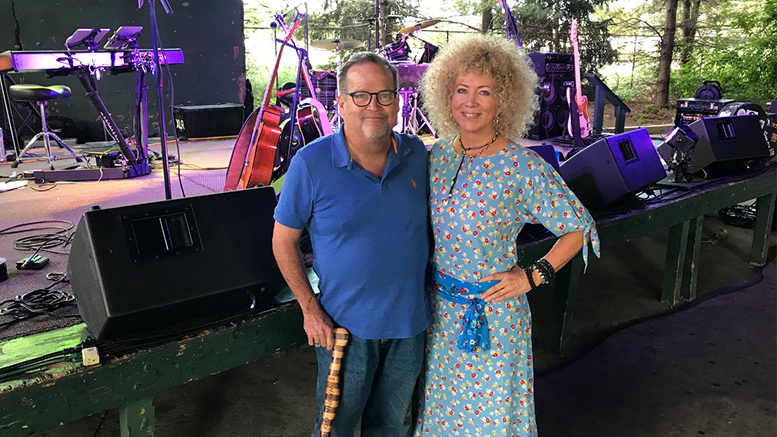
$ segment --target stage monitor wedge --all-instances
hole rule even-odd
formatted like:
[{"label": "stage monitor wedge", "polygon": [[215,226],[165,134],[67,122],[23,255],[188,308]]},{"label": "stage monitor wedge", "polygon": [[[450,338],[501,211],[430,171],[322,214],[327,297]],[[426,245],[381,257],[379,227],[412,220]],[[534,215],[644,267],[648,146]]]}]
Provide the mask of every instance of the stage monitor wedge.
[{"label": "stage monitor wedge", "polygon": [[272,253],[273,212],[276,204],[274,189],[263,187],[114,208],[93,209],[83,214],[75,235],[68,262],[68,274],[80,313],[88,328],[99,340],[133,338],[143,338],[149,335],[165,335],[194,328],[245,313],[270,301],[285,285]]},{"label": "stage monitor wedge", "polygon": [[690,128],[700,137],[696,145],[690,165],[691,167],[706,168],[715,163],[723,163],[727,161],[738,161],[751,159],[764,158],[769,156],[768,146],[762,132],[761,123],[757,115],[742,115],[736,116],[703,118],[691,124]]},{"label": "stage monitor wedge", "polygon": [[666,173],[660,158],[646,129],[643,128],[612,136],[605,137],[584,148],[562,163],[560,171],[562,177],[570,188],[580,199],[588,209],[601,210],[626,195],[637,192],[664,178]]},{"label": "stage monitor wedge", "polygon": [[[770,154],[769,147],[764,136],[759,115],[739,115],[737,116],[713,117],[702,118],[690,124],[690,129],[699,136],[688,164],[689,171],[693,173],[699,172],[704,169],[708,173],[722,174],[734,172],[744,165],[748,160],[768,158]],[[658,149],[662,157],[667,161],[671,160],[673,151],[671,145],[664,143]]]}]

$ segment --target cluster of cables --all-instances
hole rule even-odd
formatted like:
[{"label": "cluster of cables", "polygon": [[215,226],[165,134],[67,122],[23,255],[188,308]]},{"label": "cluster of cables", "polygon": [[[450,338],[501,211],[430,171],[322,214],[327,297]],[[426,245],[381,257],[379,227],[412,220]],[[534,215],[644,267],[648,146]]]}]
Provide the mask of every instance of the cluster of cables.
[{"label": "cluster of cables", "polygon": [[0,368],[0,379],[4,379],[25,372],[39,369],[43,366],[64,361],[76,362],[81,361],[82,357],[81,352],[86,345],[82,343],[71,348],[67,348],[41,356]]},{"label": "cluster of cables", "polygon": [[[46,277],[54,282],[44,288],[34,290],[19,296],[0,302],[0,320],[6,319],[0,323],[0,328],[4,327],[29,318],[40,315],[46,315],[54,317],[59,317],[52,312],[57,309],[70,305],[74,303],[74,297],[70,294],[58,289],[53,289],[56,285],[68,282],[67,275],[60,273],[49,273]],[[72,317],[79,317],[74,315]]]},{"label": "cluster of cables", "polygon": [[70,243],[74,235],[70,232],[74,226],[71,222],[63,220],[47,220],[43,221],[29,222],[13,226],[0,230],[0,235],[6,235],[24,233],[35,231],[50,231],[46,233],[31,235],[14,240],[14,247],[19,250],[24,251],[34,251],[33,255],[43,251],[68,255],[68,252],[54,250],[54,248],[61,246],[65,246]]},{"label": "cluster of cables", "polygon": [[756,219],[756,208],[755,203],[748,205],[734,205],[730,207],[724,208],[718,211],[719,218],[726,224],[738,227],[751,229],[754,228]]},{"label": "cluster of cables", "polygon": [[[39,315],[57,316],[52,312],[57,309],[74,303],[74,296],[54,287],[60,284],[69,282],[65,273],[49,273],[45,277],[53,282],[44,288],[37,289],[16,297],[0,302],[0,328]],[[45,232],[19,238],[14,241],[14,247],[19,250],[32,252],[31,256],[24,258],[30,260],[40,252],[47,252],[63,254],[69,254],[56,248],[70,244],[74,235],[71,231],[74,226],[71,222],[60,220],[48,220],[20,224],[0,230],[0,235],[5,235],[43,231]]]}]

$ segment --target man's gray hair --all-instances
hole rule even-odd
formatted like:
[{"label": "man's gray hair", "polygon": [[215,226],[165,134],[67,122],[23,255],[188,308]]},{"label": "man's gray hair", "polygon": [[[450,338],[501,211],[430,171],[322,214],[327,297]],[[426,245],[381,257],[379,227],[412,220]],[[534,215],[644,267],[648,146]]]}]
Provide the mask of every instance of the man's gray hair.
[{"label": "man's gray hair", "polygon": [[349,92],[347,85],[347,74],[350,68],[354,66],[369,63],[375,64],[386,69],[392,76],[395,91],[398,86],[398,70],[385,58],[372,52],[359,52],[352,55],[342,66],[339,73],[338,83],[339,93]]}]

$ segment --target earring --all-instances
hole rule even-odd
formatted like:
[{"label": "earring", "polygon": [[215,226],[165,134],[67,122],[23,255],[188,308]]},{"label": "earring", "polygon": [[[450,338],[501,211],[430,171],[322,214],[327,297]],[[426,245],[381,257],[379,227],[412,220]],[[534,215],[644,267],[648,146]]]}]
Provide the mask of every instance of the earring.
[{"label": "earring", "polygon": [[495,132],[498,132],[499,128],[499,116],[497,115],[494,117],[493,124]]}]

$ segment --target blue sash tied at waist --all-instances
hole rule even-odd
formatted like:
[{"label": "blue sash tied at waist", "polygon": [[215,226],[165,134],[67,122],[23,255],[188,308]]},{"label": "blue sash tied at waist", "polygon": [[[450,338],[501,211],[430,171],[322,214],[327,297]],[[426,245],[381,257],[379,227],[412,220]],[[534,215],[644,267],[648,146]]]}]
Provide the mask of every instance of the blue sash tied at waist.
[{"label": "blue sash tied at waist", "polygon": [[464,282],[430,268],[430,284],[435,292],[448,301],[465,306],[466,310],[462,320],[462,330],[457,341],[457,345],[460,350],[467,352],[472,352],[477,348],[488,351],[488,325],[485,312],[486,301],[474,295],[479,295],[499,281],[490,281],[479,283]]}]

